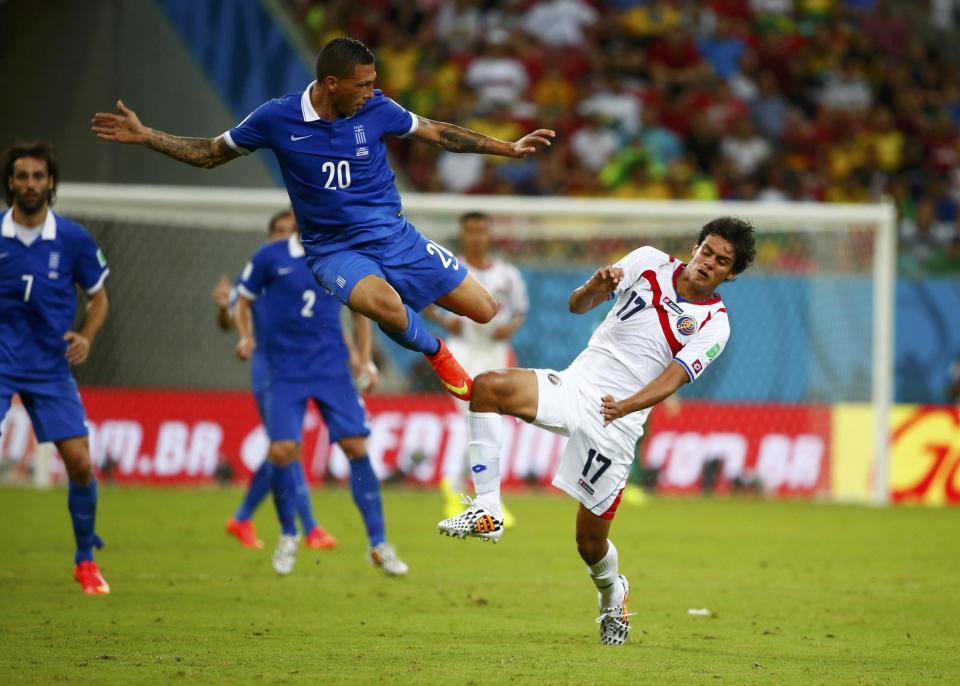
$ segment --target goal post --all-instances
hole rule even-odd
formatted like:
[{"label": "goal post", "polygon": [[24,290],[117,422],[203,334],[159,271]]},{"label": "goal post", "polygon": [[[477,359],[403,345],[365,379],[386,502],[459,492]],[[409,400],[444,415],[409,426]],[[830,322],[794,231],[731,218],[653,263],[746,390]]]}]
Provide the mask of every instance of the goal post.
[{"label": "goal post", "polygon": [[[531,321],[518,335],[518,353],[524,366],[552,366],[569,362],[589,335],[589,325],[542,317],[537,304],[558,301],[550,288],[573,288],[575,279],[643,244],[653,244],[683,260],[701,226],[717,216],[732,215],[750,220],[757,229],[758,261],[736,284],[721,287],[721,293],[730,304],[734,338],[724,355],[725,372],[712,372],[683,392],[692,406],[719,398],[739,412],[764,404],[786,407],[810,402],[825,406],[854,403],[870,410],[870,440],[860,432],[860,445],[870,462],[851,477],[875,504],[889,502],[890,417],[893,400],[893,352],[896,220],[893,204],[758,203],[620,200],[555,197],[473,196],[404,193],[403,212],[428,238],[453,244],[461,213],[477,209],[492,215],[497,245],[531,278]],[[185,282],[221,272],[235,274],[263,238],[269,217],[290,203],[283,190],[62,183],[58,189],[58,211],[87,225],[103,245],[115,275],[123,274],[124,289],[137,292],[137,303],[126,302],[126,316],[142,318],[113,325],[107,335],[151,337],[157,319],[168,328],[199,310],[196,285],[189,292]],[[102,356],[80,381],[86,384],[223,388],[245,383],[242,376],[203,359],[203,339],[196,342],[190,359],[175,364],[128,359],[136,341],[114,341],[116,355]],[[682,431],[672,427],[677,441],[668,451],[664,470],[687,458],[681,447]],[[701,450],[713,450],[722,430],[701,440]],[[125,316],[119,303],[110,316],[117,321]],[[802,441],[789,448],[800,458]],[[165,376],[150,375],[157,366]]]}]

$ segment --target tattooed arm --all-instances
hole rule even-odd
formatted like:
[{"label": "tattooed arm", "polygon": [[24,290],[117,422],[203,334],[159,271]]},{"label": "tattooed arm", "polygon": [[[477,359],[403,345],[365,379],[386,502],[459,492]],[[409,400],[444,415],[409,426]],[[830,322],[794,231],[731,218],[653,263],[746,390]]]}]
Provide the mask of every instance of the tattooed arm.
[{"label": "tattooed arm", "polygon": [[489,137],[477,132],[448,123],[430,120],[423,117],[418,117],[418,126],[411,138],[430,143],[439,148],[453,152],[489,154],[507,157],[523,157],[536,151],[535,143],[551,146],[550,138],[555,137],[555,132],[547,129],[538,129],[526,135],[517,141],[512,143]]},{"label": "tattooed arm", "polygon": [[144,126],[134,112],[118,100],[117,107],[119,114],[105,113],[97,113],[92,119],[92,130],[101,139],[130,144],[142,144],[151,149],[166,155],[174,159],[197,167],[212,168],[230,161],[241,155],[231,148],[221,136],[214,138],[193,138],[176,136]]}]

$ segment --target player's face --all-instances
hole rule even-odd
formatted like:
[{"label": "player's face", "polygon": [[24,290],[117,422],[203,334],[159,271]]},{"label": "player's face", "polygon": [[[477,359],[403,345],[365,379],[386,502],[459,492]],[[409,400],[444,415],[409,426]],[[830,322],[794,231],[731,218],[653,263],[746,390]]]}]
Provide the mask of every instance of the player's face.
[{"label": "player's face", "polygon": [[297,231],[297,227],[295,217],[292,213],[282,216],[275,221],[271,230],[269,238],[272,241],[286,240]]},{"label": "player's face", "polygon": [[348,117],[356,113],[373,95],[374,84],[376,76],[375,66],[359,64],[354,68],[353,76],[337,79],[335,88],[332,94],[332,101],[339,116]]},{"label": "player's face", "polygon": [[697,287],[711,291],[732,276],[732,271],[736,255],[733,245],[727,240],[717,235],[711,234],[706,237],[700,245],[694,247],[692,257],[685,270],[691,280]]},{"label": "player's face", "polygon": [[487,222],[482,219],[469,219],[462,225],[460,235],[461,247],[464,254],[471,256],[485,256],[488,252],[490,247],[491,241],[490,229]]},{"label": "player's face", "polygon": [[53,177],[49,175],[45,161],[32,157],[22,157],[14,161],[13,171],[9,181],[9,187],[13,195],[14,204],[27,214],[33,214],[44,208],[48,202],[52,191],[54,181]]}]

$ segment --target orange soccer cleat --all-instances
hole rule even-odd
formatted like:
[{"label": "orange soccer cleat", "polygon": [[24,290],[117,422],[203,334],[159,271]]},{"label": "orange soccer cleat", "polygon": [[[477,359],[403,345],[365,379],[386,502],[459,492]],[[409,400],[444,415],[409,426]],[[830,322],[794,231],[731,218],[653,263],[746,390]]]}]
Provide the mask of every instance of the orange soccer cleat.
[{"label": "orange soccer cleat", "polygon": [[438,352],[432,356],[428,355],[425,356],[431,364],[441,383],[454,397],[461,400],[468,401],[471,395],[473,380],[454,357],[447,347],[444,341],[439,339],[440,346]]},{"label": "orange soccer cleat", "polygon": [[308,533],[304,540],[304,544],[307,548],[314,549],[332,549],[336,547],[338,542],[337,539],[320,526],[317,525]]},{"label": "orange soccer cleat", "polygon": [[231,517],[227,522],[225,528],[227,533],[235,537],[244,547],[260,549],[264,547],[263,541],[257,538],[253,523],[249,520],[237,520]]},{"label": "orange soccer cleat", "polygon": [[110,593],[110,587],[102,576],[97,564],[92,561],[82,561],[75,567],[74,578],[81,586],[84,593],[96,595],[104,595]]}]

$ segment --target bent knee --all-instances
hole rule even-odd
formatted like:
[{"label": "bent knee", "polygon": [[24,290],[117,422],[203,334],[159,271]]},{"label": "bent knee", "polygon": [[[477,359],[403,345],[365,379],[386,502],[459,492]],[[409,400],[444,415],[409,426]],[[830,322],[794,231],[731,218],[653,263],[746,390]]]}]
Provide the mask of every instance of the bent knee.
[{"label": "bent knee", "polygon": [[498,311],[498,306],[493,296],[487,291],[481,300],[477,304],[477,308],[473,319],[477,322],[483,324],[489,323],[494,318]]},{"label": "bent knee", "polygon": [[[507,374],[502,371],[488,371],[480,374],[474,379],[471,394],[471,410],[478,411],[499,411],[499,399],[510,393],[511,383]],[[475,407],[475,405],[482,405],[482,407]]]},{"label": "bent knee", "polygon": [[271,462],[280,466],[284,466],[293,462],[299,459],[299,444],[293,441],[277,441],[270,444],[268,456]]}]

